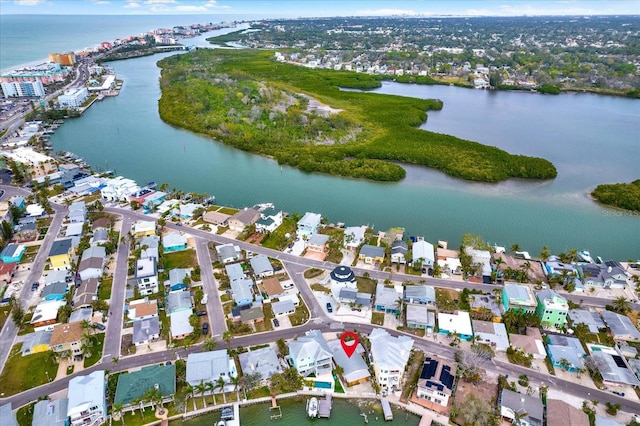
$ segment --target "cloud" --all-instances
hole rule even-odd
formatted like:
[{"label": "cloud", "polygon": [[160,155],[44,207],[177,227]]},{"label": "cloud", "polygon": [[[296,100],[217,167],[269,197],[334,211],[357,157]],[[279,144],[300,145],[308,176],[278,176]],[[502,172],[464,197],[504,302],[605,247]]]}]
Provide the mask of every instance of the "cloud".
[{"label": "cloud", "polygon": [[140,8],[141,6],[137,1],[133,1],[127,0],[127,4],[123,7],[126,8]]},{"label": "cloud", "polygon": [[107,0],[89,0],[92,4],[99,5],[104,5],[111,4],[111,2]]},{"label": "cloud", "polygon": [[14,0],[14,3],[19,6],[37,6],[43,4],[47,0]]},{"label": "cloud", "polygon": [[145,3],[147,5],[152,5],[150,6],[157,5],[161,5],[172,4],[176,3],[176,0],[146,0]]},{"label": "cloud", "polygon": [[357,11],[356,15],[369,16],[380,16],[401,15],[414,15],[418,14],[415,11],[406,9],[399,9],[383,8],[381,9],[369,9],[361,10]]}]

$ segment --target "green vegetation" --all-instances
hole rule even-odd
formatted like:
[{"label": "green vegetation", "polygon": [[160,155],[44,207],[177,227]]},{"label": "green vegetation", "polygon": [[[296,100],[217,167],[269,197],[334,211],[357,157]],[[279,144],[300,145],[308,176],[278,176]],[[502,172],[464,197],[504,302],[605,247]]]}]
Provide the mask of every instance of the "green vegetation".
[{"label": "green vegetation", "polygon": [[28,426],[32,425],[33,421],[33,411],[34,407],[37,402],[33,402],[20,408],[19,408],[16,414],[16,420],[20,426]]},{"label": "green vegetation", "polygon": [[309,268],[311,269],[307,269],[304,273],[304,277],[307,279],[309,279],[322,275],[324,271],[322,269],[314,268]]},{"label": "green vegetation", "polygon": [[[284,218],[283,222],[280,226],[270,233],[262,240],[261,244],[262,246],[278,250],[284,249],[291,241],[297,226],[296,221],[289,217]],[[287,238],[287,234],[289,234],[289,238]]]},{"label": "green vegetation", "polygon": [[296,310],[293,314],[289,315],[289,318],[292,326],[297,326],[305,324],[309,318],[309,312],[307,308],[304,303],[301,299],[299,304],[296,308]]},{"label": "green vegetation", "polygon": [[89,350],[88,356],[85,356],[83,365],[86,368],[90,367],[97,363],[102,357],[102,355],[104,344],[105,333],[100,333],[98,334],[92,335],[96,338]]},{"label": "green vegetation", "polygon": [[640,178],[630,183],[605,184],[599,185],[596,188],[591,194],[594,198],[604,204],[613,206],[632,211],[640,212]]},{"label": "green vegetation", "polygon": [[[161,78],[162,96],[158,104],[162,119],[170,124],[204,134],[240,149],[273,157],[281,164],[286,164],[306,172],[317,172],[382,181],[397,181],[405,177],[405,170],[392,161],[423,165],[438,169],[452,176],[479,181],[495,182],[514,177],[540,179],[554,178],[557,174],[555,167],[547,160],[510,154],[497,148],[416,128],[427,119],[426,110],[442,108],[442,101],[427,100],[340,90],[342,88],[369,89],[379,87],[381,76],[313,69],[275,62],[269,51],[234,50],[230,51],[199,51],[163,59],[159,64],[163,69]],[[309,106],[312,101],[310,97],[337,110],[330,114]]]},{"label": "green vegetation", "polygon": [[18,343],[12,348],[0,378],[0,382],[5,396],[11,396],[23,391],[37,387],[48,382],[56,377],[58,366],[58,362],[52,352],[48,351],[34,354],[24,357],[21,354],[22,343]]},{"label": "green vegetation", "polygon": [[372,312],[372,316],[371,323],[375,325],[382,326],[384,325],[384,313],[378,312]]},{"label": "green vegetation", "polygon": [[366,277],[356,277],[357,285],[357,291],[360,292],[372,294],[375,294],[376,288],[376,281],[370,278]]},{"label": "green vegetation", "polygon": [[164,270],[170,270],[176,268],[191,268],[197,266],[197,258],[195,250],[189,249],[185,250],[163,254],[164,266]]},{"label": "green vegetation", "polygon": [[113,277],[103,277],[100,284],[98,291],[98,299],[101,300],[107,300],[111,298],[111,294],[113,281]]}]

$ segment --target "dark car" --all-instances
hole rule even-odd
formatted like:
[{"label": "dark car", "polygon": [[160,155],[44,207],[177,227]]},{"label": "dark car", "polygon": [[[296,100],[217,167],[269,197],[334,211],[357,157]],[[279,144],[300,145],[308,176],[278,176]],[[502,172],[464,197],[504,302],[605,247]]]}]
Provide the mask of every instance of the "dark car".
[{"label": "dark car", "polygon": [[39,282],[38,284],[37,282],[32,284],[31,289],[32,291],[36,291],[39,287]]},{"label": "dark car", "polygon": [[104,331],[106,328],[107,327],[103,324],[99,323],[94,323],[93,326],[99,330]]},{"label": "dark car", "polygon": [[200,310],[201,311],[196,311],[195,315],[196,314],[198,316],[205,316],[207,315],[206,311]]},{"label": "dark car", "polygon": [[328,302],[326,305],[327,310],[330,314],[331,312],[332,314],[333,310],[331,303]]},{"label": "dark car", "polygon": [[209,324],[207,323],[203,323],[202,328],[202,333],[203,335],[207,335],[209,330]]},{"label": "dark car", "polygon": [[278,319],[274,318],[273,321],[273,323],[275,327],[279,327],[280,324]]}]

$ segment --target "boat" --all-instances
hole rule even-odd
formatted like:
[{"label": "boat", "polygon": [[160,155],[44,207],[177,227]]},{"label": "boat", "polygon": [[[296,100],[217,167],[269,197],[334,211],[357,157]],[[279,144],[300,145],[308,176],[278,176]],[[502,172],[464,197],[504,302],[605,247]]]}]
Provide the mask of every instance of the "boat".
[{"label": "boat", "polygon": [[221,420],[217,422],[216,425],[217,426],[226,426],[226,422],[223,420]]},{"label": "boat", "polygon": [[311,399],[307,401],[307,411],[309,418],[313,418],[317,417],[318,413],[318,400],[316,397],[312,397]]},{"label": "boat", "polygon": [[578,252],[578,255],[581,261],[588,263],[595,263],[589,252],[590,251],[582,250]]}]

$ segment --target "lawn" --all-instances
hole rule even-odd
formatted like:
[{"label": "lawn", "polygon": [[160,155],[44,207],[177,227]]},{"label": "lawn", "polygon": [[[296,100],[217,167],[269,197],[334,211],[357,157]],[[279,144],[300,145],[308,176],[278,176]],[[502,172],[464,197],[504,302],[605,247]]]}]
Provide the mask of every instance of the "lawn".
[{"label": "lawn", "polygon": [[84,367],[87,368],[97,363],[102,357],[103,348],[104,344],[105,333],[95,334],[98,340],[98,344],[90,349],[91,357],[85,357],[84,362]]},{"label": "lawn", "polygon": [[106,277],[104,278],[103,278],[100,284],[98,292],[98,299],[101,300],[107,300],[111,298],[112,287],[113,281],[113,277]]},{"label": "lawn", "polygon": [[309,312],[303,301],[300,301],[300,304],[296,308],[296,310],[294,314],[289,315],[290,320],[292,326],[296,326],[304,324],[308,321],[309,317]]},{"label": "lawn", "polygon": [[7,305],[7,306],[0,307],[0,330],[3,328],[4,324],[9,318],[9,313],[11,309],[11,307]]},{"label": "lawn", "polygon": [[384,324],[384,313],[378,312],[372,312],[372,316],[371,323],[375,325],[383,326]]},{"label": "lawn", "polygon": [[220,207],[217,211],[220,213],[229,215],[233,215],[239,211],[240,210],[228,207]]},{"label": "lawn", "polygon": [[362,292],[371,294],[375,294],[376,290],[376,281],[370,278],[360,277],[356,277],[357,283],[357,288],[358,292]]},{"label": "lawn", "polygon": [[176,268],[189,268],[197,266],[197,256],[195,250],[191,249],[186,250],[164,254],[163,258],[164,262],[164,270],[170,270]]},{"label": "lawn", "polygon": [[51,352],[48,351],[23,357],[20,351],[23,343],[20,343],[13,346],[2,373],[0,376],[0,382],[5,396],[10,396],[26,390],[31,389],[49,382],[48,378],[55,378],[59,364],[51,357]]},{"label": "lawn", "polygon": [[330,294],[330,290],[322,284],[315,283],[310,286],[312,290],[322,292],[326,294]]},{"label": "lawn", "polygon": [[28,246],[25,251],[19,263],[21,264],[34,262],[33,261],[34,259],[37,254],[39,249],[40,249],[40,245],[38,244],[39,245]]},{"label": "lawn", "polygon": [[439,309],[444,310],[456,310],[459,302],[459,293],[452,289],[444,288],[436,287],[436,303]]},{"label": "lawn", "polygon": [[32,402],[31,404],[23,406],[24,407],[19,408],[16,414],[16,420],[20,426],[31,426],[33,422],[33,409],[36,403],[37,402]]},{"label": "lawn", "polygon": [[316,268],[311,268],[304,271],[304,278],[309,279],[314,278],[323,274],[324,272],[324,270]]},{"label": "lawn", "polygon": [[[287,218],[284,218],[283,223],[274,231],[261,241],[261,245],[265,247],[271,248],[277,250],[281,250],[285,248],[289,243],[297,228],[297,222],[288,216]],[[287,233],[290,236],[287,239]]]},{"label": "lawn", "polygon": [[223,303],[231,301],[232,297],[231,294],[225,293],[220,296],[220,299],[222,303]]}]

